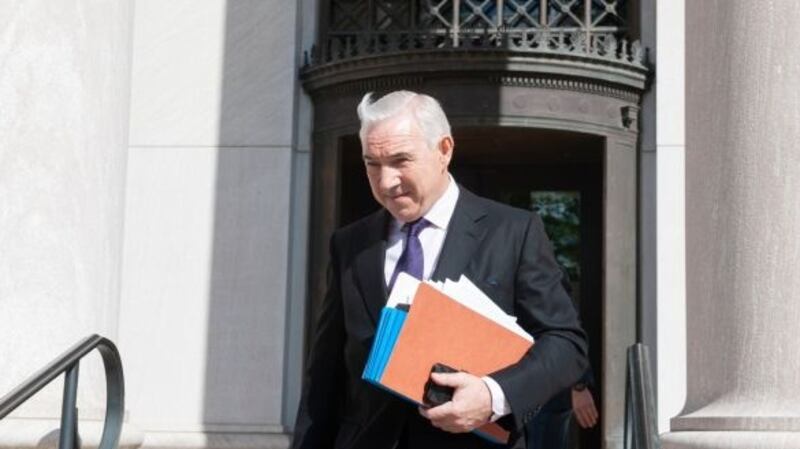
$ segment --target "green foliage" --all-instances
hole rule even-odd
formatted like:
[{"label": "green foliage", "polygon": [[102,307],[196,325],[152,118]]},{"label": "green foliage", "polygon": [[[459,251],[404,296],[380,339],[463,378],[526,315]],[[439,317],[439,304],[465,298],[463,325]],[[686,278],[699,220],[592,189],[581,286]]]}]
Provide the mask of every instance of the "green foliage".
[{"label": "green foliage", "polygon": [[576,191],[525,191],[502,192],[500,200],[514,206],[535,211],[539,214],[544,224],[546,232],[552,243],[557,261],[566,268],[572,282],[580,282],[580,193]]},{"label": "green foliage", "polygon": [[579,192],[565,191],[535,191],[530,193],[530,208],[538,213],[542,219],[547,233],[553,245],[557,260],[566,268],[572,281],[579,281],[580,275],[580,197]]}]

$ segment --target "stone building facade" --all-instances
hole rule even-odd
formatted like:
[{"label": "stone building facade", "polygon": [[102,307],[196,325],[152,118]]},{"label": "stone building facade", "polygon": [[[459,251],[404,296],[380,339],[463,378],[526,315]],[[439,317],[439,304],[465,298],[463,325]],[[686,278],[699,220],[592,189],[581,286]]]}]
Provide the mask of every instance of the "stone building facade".
[{"label": "stone building facade", "polygon": [[[365,92],[410,88],[439,97],[455,129],[457,179],[477,188],[542,180],[523,188],[578,191],[587,203],[584,252],[592,256],[580,285],[600,384],[602,427],[593,442],[603,448],[623,447],[625,347],[638,340],[653,350],[659,425],[665,447],[797,447],[796,358],[789,330],[797,315],[793,270],[799,255],[792,235],[800,229],[795,198],[798,160],[790,145],[800,137],[799,52],[789,33],[800,21],[792,2],[608,0],[172,0],[65,1],[13,0],[0,6],[0,275],[0,395],[88,333],[102,333],[118,343],[125,367],[127,420],[121,444],[130,448],[225,447],[286,447],[298,401],[304,346],[323,286],[326,240],[332,229],[371,205],[361,201],[355,104]],[[0,447],[55,446],[61,387],[56,383],[0,423]],[[82,363],[79,402],[84,447],[98,441],[103,413],[103,378],[97,357]]]}]

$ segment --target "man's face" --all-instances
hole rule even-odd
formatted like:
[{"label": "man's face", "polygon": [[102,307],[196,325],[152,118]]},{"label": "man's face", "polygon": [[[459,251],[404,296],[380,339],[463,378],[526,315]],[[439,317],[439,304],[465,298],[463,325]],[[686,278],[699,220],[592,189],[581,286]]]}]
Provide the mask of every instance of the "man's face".
[{"label": "man's face", "polygon": [[423,216],[447,188],[449,177],[447,169],[452,153],[452,139],[447,137],[442,140],[436,149],[430,149],[414,117],[405,113],[378,123],[369,128],[363,143],[363,155],[371,189],[375,199],[397,219],[403,222],[413,221]]}]

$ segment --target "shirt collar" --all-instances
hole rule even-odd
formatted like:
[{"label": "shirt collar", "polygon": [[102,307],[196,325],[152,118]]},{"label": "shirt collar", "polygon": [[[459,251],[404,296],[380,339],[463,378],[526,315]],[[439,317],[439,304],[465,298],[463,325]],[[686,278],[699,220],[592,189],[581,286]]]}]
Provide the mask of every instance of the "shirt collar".
[{"label": "shirt collar", "polygon": [[443,195],[436,201],[428,212],[424,216],[425,219],[438,228],[442,229],[446,229],[454,211],[459,194],[459,189],[451,174],[449,176],[449,184]]}]

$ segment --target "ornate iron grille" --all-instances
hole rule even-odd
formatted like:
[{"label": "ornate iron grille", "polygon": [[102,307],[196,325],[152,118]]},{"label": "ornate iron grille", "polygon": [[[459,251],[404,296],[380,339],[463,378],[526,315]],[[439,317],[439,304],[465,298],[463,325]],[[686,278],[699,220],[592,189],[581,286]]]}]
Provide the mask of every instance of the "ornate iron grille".
[{"label": "ornate iron grille", "polygon": [[629,42],[626,38],[626,0],[329,0],[327,21],[319,47],[312,49],[310,64],[317,65],[362,56],[414,50],[449,49],[480,49],[582,56],[643,68],[643,50],[638,42]]}]

